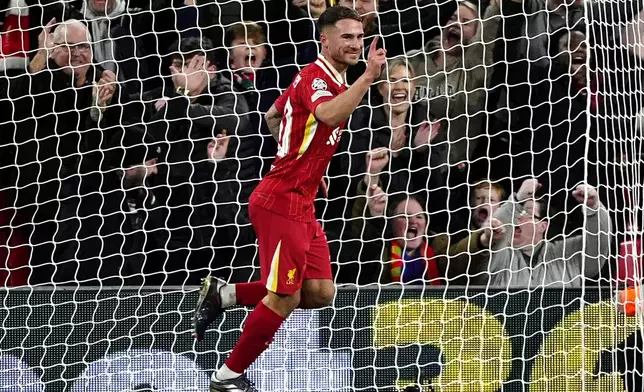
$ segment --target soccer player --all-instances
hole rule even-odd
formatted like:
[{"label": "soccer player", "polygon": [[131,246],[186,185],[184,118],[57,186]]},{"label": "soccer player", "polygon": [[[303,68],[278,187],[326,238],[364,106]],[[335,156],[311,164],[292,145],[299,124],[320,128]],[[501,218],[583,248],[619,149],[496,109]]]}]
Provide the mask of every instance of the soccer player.
[{"label": "soccer player", "polygon": [[265,117],[268,125],[279,144],[277,156],[269,173],[262,180],[249,199],[249,215],[258,239],[261,271],[261,281],[228,285],[209,276],[204,280],[194,318],[195,338],[202,340],[207,327],[226,307],[235,305],[256,306],[248,317],[238,343],[223,367],[213,374],[209,391],[256,391],[243,373],[269,345],[278,329],[295,308],[318,308],[326,306],[332,301],[335,291],[332,279],[329,248],[321,224],[315,220],[314,198],[329,163],[339,143],[342,128],[372,84],[379,76],[386,61],[386,50],[376,48],[376,40],[371,44],[365,73],[349,88],[346,84],[344,74],[348,66],[358,63],[363,47],[363,30],[360,16],[352,9],[336,6],[327,9],[318,19],[322,51],[317,61],[304,68],[294,79],[291,85],[269,110]]}]

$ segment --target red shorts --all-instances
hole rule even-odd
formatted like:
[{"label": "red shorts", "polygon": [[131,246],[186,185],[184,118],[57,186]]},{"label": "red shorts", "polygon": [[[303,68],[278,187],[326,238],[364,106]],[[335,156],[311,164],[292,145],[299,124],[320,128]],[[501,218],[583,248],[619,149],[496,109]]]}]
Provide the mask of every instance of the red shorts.
[{"label": "red shorts", "polygon": [[256,205],[252,201],[249,205],[249,217],[258,239],[260,263],[261,281],[269,291],[280,294],[292,294],[301,288],[304,280],[319,279],[332,279],[330,255],[325,233],[318,221],[306,222],[294,221]]}]

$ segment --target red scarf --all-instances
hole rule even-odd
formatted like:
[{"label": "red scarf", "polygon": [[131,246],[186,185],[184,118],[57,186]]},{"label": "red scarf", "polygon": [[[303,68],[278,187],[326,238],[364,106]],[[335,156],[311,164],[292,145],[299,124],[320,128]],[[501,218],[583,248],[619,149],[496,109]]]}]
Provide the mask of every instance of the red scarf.
[{"label": "red scarf", "polygon": [[593,73],[590,78],[588,86],[578,87],[580,86],[575,86],[576,89],[581,91],[581,93],[584,97],[590,94],[589,98],[590,104],[590,111],[593,113],[597,113],[601,104],[603,103],[603,95],[600,90],[603,85],[604,81],[603,76],[597,73]]},{"label": "red scarf", "polygon": [[403,278],[408,277],[408,272],[405,263],[411,268],[411,263],[417,262],[421,259],[424,260],[424,278],[432,285],[441,285],[443,284],[435,258],[435,251],[424,240],[419,248],[415,251],[416,255],[408,256],[403,252],[403,248],[398,241],[393,241],[391,245],[390,258],[391,256],[391,271],[392,281],[397,282],[404,282]]}]

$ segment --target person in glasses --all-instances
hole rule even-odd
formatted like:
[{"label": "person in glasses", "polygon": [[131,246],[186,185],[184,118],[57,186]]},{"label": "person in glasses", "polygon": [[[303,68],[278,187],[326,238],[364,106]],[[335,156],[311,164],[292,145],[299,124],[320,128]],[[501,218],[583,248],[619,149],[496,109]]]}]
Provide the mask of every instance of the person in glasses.
[{"label": "person in glasses", "polygon": [[[89,151],[84,146],[93,145],[101,140],[100,130],[118,125],[121,120],[120,96],[114,73],[92,64],[93,55],[89,31],[82,22],[72,19],[59,23],[52,18],[39,35],[39,50],[29,64],[28,73],[10,80],[8,93],[13,105],[11,126],[5,127],[3,136],[14,146],[11,155],[15,161],[15,169],[9,183],[16,184],[16,205],[33,223],[34,232],[29,235],[33,246],[32,259],[44,263],[49,263],[53,253],[54,235],[57,231],[55,219],[66,219],[60,215],[63,210],[74,210],[61,207],[63,203],[72,201],[82,186],[79,171],[81,165],[86,165],[88,159],[80,159]],[[86,169],[94,173],[99,169],[95,166]]]},{"label": "person in glasses", "polygon": [[549,204],[546,196],[535,196],[542,185],[535,179],[528,179],[523,182],[517,193],[511,195],[505,203],[493,214],[503,224],[504,237],[492,246],[488,267],[490,287],[530,287],[580,287],[585,279],[597,276],[608,257],[611,232],[611,222],[608,212],[599,200],[596,188],[586,184],[577,185],[571,196],[579,203],[583,205],[582,210],[585,215],[583,228],[581,234],[568,236],[555,241],[546,239],[549,223],[548,218]]}]

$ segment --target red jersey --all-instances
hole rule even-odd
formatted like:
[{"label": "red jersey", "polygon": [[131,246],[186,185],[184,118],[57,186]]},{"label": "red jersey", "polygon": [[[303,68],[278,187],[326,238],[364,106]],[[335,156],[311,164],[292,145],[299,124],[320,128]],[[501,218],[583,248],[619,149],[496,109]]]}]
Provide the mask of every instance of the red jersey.
[{"label": "red jersey", "polygon": [[345,91],[347,87],[342,76],[321,54],[318,59],[301,70],[288,88],[275,102],[276,109],[283,115],[279,131],[279,145],[277,155],[270,171],[260,182],[251,196],[250,201],[264,208],[293,220],[306,222],[315,220],[314,199],[328,165],[339,143],[342,128],[346,125],[346,121],[335,128],[318,121],[314,115],[316,107],[320,104],[328,101]]}]

